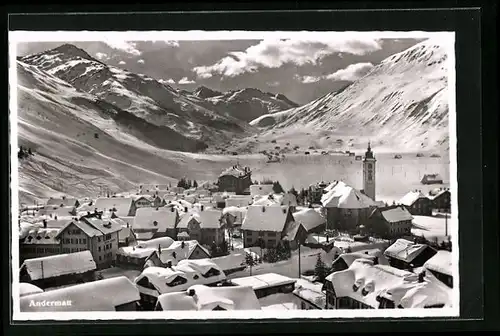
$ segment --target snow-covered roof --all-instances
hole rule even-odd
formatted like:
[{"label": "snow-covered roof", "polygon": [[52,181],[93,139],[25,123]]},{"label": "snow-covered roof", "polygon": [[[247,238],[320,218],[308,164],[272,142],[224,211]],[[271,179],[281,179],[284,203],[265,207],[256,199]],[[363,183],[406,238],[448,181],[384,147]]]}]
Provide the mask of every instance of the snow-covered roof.
[{"label": "snow-covered roof", "polygon": [[157,238],[145,241],[138,241],[136,246],[135,247],[139,249],[142,248],[158,248],[159,245],[161,249],[162,248],[167,248],[172,245],[174,242],[173,238],[167,237],[159,237],[161,238]]},{"label": "snow-covered roof", "polygon": [[187,229],[189,223],[193,220],[199,223],[201,229],[220,229],[221,225],[222,212],[218,210],[212,209],[203,210],[203,211],[196,209],[192,209],[187,213],[182,215],[176,228],[183,229]]},{"label": "snow-covered roof", "polygon": [[44,215],[48,216],[52,215],[53,217],[57,216],[58,217],[66,217],[71,216],[71,214],[76,208],[73,206],[62,206],[64,207],[48,205],[38,210],[38,215]]},{"label": "snow-covered roof", "polygon": [[65,226],[67,224],[72,221],[72,217],[68,217],[62,218],[58,217],[58,219],[47,219],[47,228],[61,228]]},{"label": "snow-covered roof", "polygon": [[79,201],[75,198],[69,198],[63,197],[65,198],[50,198],[47,202],[46,204],[49,205],[59,206],[63,205],[65,207],[73,207],[75,206],[77,201]]},{"label": "snow-covered roof", "polygon": [[[165,264],[169,261],[171,261],[172,265],[176,265],[180,260],[188,259],[196,248],[200,248],[206,255],[208,259],[210,256],[210,252],[207,250],[195,240],[188,241],[176,241],[171,245],[169,247],[160,249],[160,255],[157,248],[155,252],[159,258],[161,262]],[[175,252],[175,257],[173,256]]]},{"label": "snow-covered roof", "polygon": [[315,305],[320,308],[324,308],[326,305],[326,295],[322,291],[322,283],[313,283],[307,280],[299,278],[301,279],[296,279],[295,290],[294,288],[293,294]]},{"label": "snow-covered roof", "polygon": [[437,188],[430,191],[427,197],[432,200],[433,200],[438,197],[446,193],[450,193],[449,189],[443,188]]},{"label": "snow-covered roof", "polygon": [[219,177],[226,176],[242,177],[250,173],[250,169],[249,171],[248,167],[243,167],[239,165],[234,165],[224,170],[219,176]]},{"label": "snow-covered roof", "polygon": [[242,225],[242,230],[260,231],[264,231],[281,232],[284,230],[288,214],[289,214],[289,208],[285,206],[257,206],[253,205],[248,207],[247,214],[244,219]]},{"label": "snow-covered roof", "polygon": [[295,240],[299,231],[300,227],[303,227],[301,223],[293,221],[289,223],[285,227],[283,239],[286,240],[290,241]]},{"label": "snow-covered roof", "polygon": [[373,261],[380,254],[380,250],[376,249],[370,251],[366,251],[369,253],[360,252],[342,253],[337,259],[333,261],[334,265],[338,260],[343,260],[346,264],[348,267],[352,265],[355,260],[360,259],[368,259]]},{"label": "snow-covered roof", "polygon": [[435,255],[425,262],[424,266],[426,269],[441,273],[447,275],[452,276],[452,253],[448,251],[444,250],[439,250]]},{"label": "snow-covered roof", "polygon": [[299,211],[293,213],[293,218],[294,216],[295,221],[301,223],[306,230],[309,231],[313,230],[313,229],[326,223],[326,219],[320,214],[318,210],[311,208],[306,208]]},{"label": "snow-covered roof", "polygon": [[[285,193],[280,195],[280,203],[281,205],[290,206],[298,206],[298,204],[297,199],[295,195],[289,192],[287,192]],[[275,196],[276,198],[276,195]]]},{"label": "snow-covered roof", "polygon": [[404,239],[397,239],[395,243],[390,246],[384,251],[384,255],[388,257],[394,258],[405,262],[410,263],[427,248],[432,248],[425,244],[415,244],[414,242]]},{"label": "snow-covered roof", "polygon": [[246,265],[245,261],[246,253],[233,253],[228,255],[214,258],[210,259],[219,266],[224,271],[238,268]]},{"label": "snow-covered roof", "polygon": [[291,278],[275,273],[268,273],[264,274],[246,277],[231,279],[230,282],[236,285],[241,286],[247,286],[251,287],[255,290],[272,287],[292,284],[296,284],[296,279]]},{"label": "snow-covered roof", "polygon": [[413,217],[409,211],[403,206],[399,206],[397,207],[385,210],[381,210],[381,213],[383,217],[387,222],[391,223],[395,223],[403,221],[409,221],[413,220]]},{"label": "snow-covered roof", "polygon": [[332,183],[333,185],[329,191],[321,196],[321,202],[324,207],[332,207],[350,209],[360,209],[367,208],[375,206],[375,202],[370,198],[362,193],[358,190],[348,185],[341,181],[336,181]]},{"label": "snow-covered roof", "polygon": [[439,281],[435,276],[430,273],[426,273],[422,282],[415,281],[398,284],[381,292],[379,295],[393,301],[396,307],[401,306],[406,309],[415,308],[422,308],[439,305],[443,305],[446,307],[452,307],[452,289]]},{"label": "snow-covered roof", "polygon": [[116,221],[110,218],[108,219],[102,219],[94,217],[82,217],[80,221],[78,222],[83,223],[85,223],[100,231],[103,234],[109,234],[113,233],[118,232],[122,229],[122,222]]},{"label": "snow-covered roof", "polygon": [[169,229],[175,229],[177,222],[178,215],[177,214],[177,210],[174,208],[156,208],[145,207],[137,209],[136,214],[134,221],[133,228],[134,232],[138,233],[142,231],[166,232]]},{"label": "snow-covered roof", "polygon": [[230,197],[225,200],[225,206],[228,207],[244,207],[249,205],[252,204],[252,200],[250,197],[246,198],[236,198]]},{"label": "snow-covered roof", "polygon": [[270,194],[271,195],[261,196],[255,196],[252,205],[257,206],[280,206],[281,204],[281,200],[280,198],[276,198],[274,195]]},{"label": "snow-covered roof", "polygon": [[130,257],[142,259],[140,258],[147,258],[157,250],[159,246],[162,248],[166,248],[173,244],[174,240],[169,237],[161,237],[159,238],[152,239],[145,241],[138,241],[136,245],[132,246],[128,246],[122,247],[118,249],[117,254]]},{"label": "snow-covered roof", "polygon": [[371,307],[378,308],[379,304],[377,300],[378,295],[387,289],[408,281],[415,281],[419,277],[412,273],[398,269],[385,265],[373,265],[373,262],[367,259],[356,259],[347,270],[335,272],[327,276],[326,280],[331,282],[335,291],[337,297],[349,297],[359,302],[362,302]]},{"label": "snow-covered roof", "polygon": [[442,177],[438,174],[425,174],[422,179],[422,181],[442,181]]},{"label": "snow-covered roof", "polygon": [[422,192],[418,191],[410,191],[401,198],[398,203],[401,204],[408,206],[412,206],[419,198],[425,198],[425,196]]},{"label": "snow-covered roof", "polygon": [[20,284],[19,282],[19,290],[21,298],[23,296],[41,293],[45,292],[40,288],[39,287],[34,285],[30,283],[25,283],[21,282]]},{"label": "snow-covered roof", "polygon": [[112,209],[116,209],[115,214],[119,217],[124,216],[128,216],[130,210],[132,206],[133,198],[130,197],[126,198],[100,198],[95,201],[92,207],[98,211],[103,211],[104,213],[108,212]]},{"label": "snow-covered roof", "polygon": [[96,269],[96,264],[89,250],[65,254],[61,254],[44,257],[29,259],[25,260],[21,266],[21,268],[25,267],[28,274],[31,280],[36,280],[50,278],[70,274],[76,274],[83,273]]},{"label": "snow-covered roof", "polygon": [[[89,282],[72,286],[48,291],[38,294],[23,296],[20,300],[20,311],[25,312],[69,311],[115,311],[116,306],[138,301],[140,300],[140,295],[135,285],[126,276],[120,276],[107,279]],[[56,301],[60,302],[67,301],[71,301],[71,306],[63,305],[50,305],[38,306],[29,303],[33,301],[37,302],[50,301]]]},{"label": "snow-covered roof", "polygon": [[35,226],[25,232],[25,236],[23,242],[25,244],[32,244],[36,245],[49,244],[58,244],[59,242],[57,238],[57,234],[59,233],[59,229],[55,228],[43,228]]},{"label": "snow-covered roof", "polygon": [[[191,286],[197,284],[210,284],[222,281],[226,279],[226,277],[222,269],[208,259],[200,259],[196,260],[180,260],[177,265],[170,268],[157,267],[153,266],[145,268],[141,274],[135,280],[136,284],[145,277],[151,282],[160,294],[174,292],[182,291],[187,289]],[[187,280],[186,283],[173,286],[166,285],[179,276]],[[204,275],[212,268],[220,272],[218,273],[220,274],[207,277]]]},{"label": "snow-covered roof", "polygon": [[[193,285],[187,290],[182,292],[162,294],[158,297],[158,301],[161,305],[163,310],[212,310],[218,306],[226,310],[260,310],[261,308],[254,291],[251,287],[238,286],[224,287],[210,287],[202,285]],[[193,290],[193,297],[188,293]]]},{"label": "snow-covered roof", "polygon": [[125,243],[127,238],[131,238],[133,235],[132,229],[129,227],[122,227],[122,228],[119,232],[119,241]]},{"label": "snow-covered roof", "polygon": [[256,185],[250,185],[250,194],[252,197],[257,196],[266,196],[270,194],[274,193],[273,186],[272,184],[260,184]]},{"label": "snow-covered roof", "polygon": [[246,207],[227,207],[222,210],[223,215],[228,214],[230,214],[234,216],[242,216],[242,217],[246,216],[246,214],[248,209],[247,205]]}]

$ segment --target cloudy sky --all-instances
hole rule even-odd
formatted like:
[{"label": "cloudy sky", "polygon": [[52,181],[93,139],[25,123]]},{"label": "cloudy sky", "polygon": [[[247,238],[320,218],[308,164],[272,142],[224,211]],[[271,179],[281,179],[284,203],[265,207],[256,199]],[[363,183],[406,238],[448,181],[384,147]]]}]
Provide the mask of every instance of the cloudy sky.
[{"label": "cloudy sky", "polygon": [[[390,55],[405,50],[423,39],[379,39],[373,36],[351,38],[347,36],[316,40],[311,34],[311,38],[286,39],[199,41],[124,41],[117,39],[110,39],[99,42],[74,42],[75,45],[85,50],[92,56],[106,63],[124,68],[130,71],[146,74],[180,89],[191,90],[203,85],[219,91],[226,91],[252,87],[263,91],[284,94],[290,99],[300,104],[305,104],[325,94],[337,90],[366,74],[371,68]],[[25,42],[17,45],[18,54],[22,56],[60,46],[63,42]]]}]

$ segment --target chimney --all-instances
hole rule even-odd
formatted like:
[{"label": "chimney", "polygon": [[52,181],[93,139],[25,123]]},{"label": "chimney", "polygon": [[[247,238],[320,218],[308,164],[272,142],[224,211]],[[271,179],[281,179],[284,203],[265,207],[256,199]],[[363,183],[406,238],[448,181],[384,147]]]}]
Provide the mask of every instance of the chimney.
[{"label": "chimney", "polygon": [[158,244],[158,254],[161,255],[161,246],[162,245]]},{"label": "chimney", "polygon": [[87,216],[90,216],[91,215],[90,211],[87,211]]},{"label": "chimney", "polygon": [[262,212],[265,212],[266,209],[264,205],[262,208]]},{"label": "chimney", "polygon": [[204,209],[204,205],[201,205],[201,211],[205,210]]},{"label": "chimney", "polygon": [[46,219],[43,219],[43,227],[46,228],[47,228],[47,223]]},{"label": "chimney", "polygon": [[172,261],[168,260],[170,261],[167,261],[166,266],[168,268],[172,268]]},{"label": "chimney", "polygon": [[189,289],[188,292],[189,297],[190,296],[194,296],[196,294],[194,289]]},{"label": "chimney", "polygon": [[174,213],[174,207],[170,207],[172,213],[173,211]]},{"label": "chimney", "polygon": [[423,272],[419,273],[418,278],[418,282],[420,283],[424,282],[425,272],[424,270]]},{"label": "chimney", "polygon": [[186,206],[184,208],[184,210],[187,214],[188,210],[188,207]]}]

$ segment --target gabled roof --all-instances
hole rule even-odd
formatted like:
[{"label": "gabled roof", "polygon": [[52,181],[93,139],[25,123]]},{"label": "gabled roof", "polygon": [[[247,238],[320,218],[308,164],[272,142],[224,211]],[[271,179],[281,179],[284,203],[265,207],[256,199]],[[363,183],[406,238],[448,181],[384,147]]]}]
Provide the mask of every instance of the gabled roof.
[{"label": "gabled roof", "polygon": [[84,222],[98,230],[104,234],[108,234],[117,232],[121,230],[123,225],[119,222],[115,221],[111,219],[101,219],[94,217],[82,217],[80,221],[78,222]]},{"label": "gabled roof", "polygon": [[449,189],[443,188],[437,188],[430,191],[427,197],[432,200],[436,199],[437,198],[446,193],[450,193]]},{"label": "gabled roof", "polygon": [[246,265],[245,261],[246,255],[246,253],[233,253],[228,255],[214,258],[210,259],[219,266],[224,271],[238,268]]},{"label": "gabled roof", "polygon": [[246,286],[251,287],[255,290],[270,287],[292,284],[296,284],[296,280],[276,273],[266,273],[264,274],[256,275],[252,276],[239,278],[235,278],[230,280],[233,284],[240,286]]},{"label": "gabled roof", "polygon": [[439,250],[435,255],[425,262],[424,266],[426,269],[441,273],[447,275],[452,276],[452,253],[448,251],[444,250]]},{"label": "gabled roof", "polygon": [[101,236],[104,234],[99,230],[93,226],[88,224],[89,223],[79,220],[74,220],[70,222],[68,222],[63,228],[62,227],[55,238],[59,239],[62,233],[66,231],[67,228],[73,225],[82,230],[88,237]]},{"label": "gabled roof", "polygon": [[76,204],[78,200],[75,198],[69,198],[63,197],[65,198],[50,198],[47,202],[46,204],[49,205],[53,205],[58,206],[58,207],[62,205],[65,207],[74,207]]},{"label": "gabled roof", "polygon": [[250,193],[252,197],[255,196],[266,196],[270,194],[274,193],[273,186],[272,184],[259,184],[255,185],[250,185]]},{"label": "gabled roof", "polygon": [[[158,301],[161,305],[163,310],[212,310],[218,306],[227,310],[260,310],[261,308],[254,291],[251,287],[240,286],[220,287],[210,287],[202,285],[193,285],[187,290],[182,292],[163,294],[158,297]],[[195,295],[189,296],[190,291]]]},{"label": "gabled roof", "polygon": [[19,288],[20,296],[23,297],[23,296],[37,294],[42,293],[45,291],[44,290],[30,283],[25,283],[21,282],[20,284],[19,282]]},{"label": "gabled roof", "polygon": [[[80,311],[84,312],[93,311],[115,311],[116,307],[128,303],[135,302],[140,300],[140,295],[135,285],[126,276],[120,276],[107,279],[89,282],[58,289],[52,290],[37,294],[25,296],[20,299],[20,308],[21,312],[36,312],[59,311]],[[72,301],[72,306],[61,305],[41,306],[29,304],[34,301],[36,302],[51,301]]]},{"label": "gabled roof", "polygon": [[380,210],[381,214],[386,221],[390,223],[395,223],[403,221],[409,221],[413,220],[413,217],[405,207],[401,206],[397,207],[395,207],[390,209],[384,210],[382,209]]},{"label": "gabled roof", "polygon": [[318,210],[311,208],[306,208],[301,210],[294,213],[293,214],[295,221],[301,223],[307,231],[310,231],[317,227],[322,225],[326,223],[326,219],[320,214]]},{"label": "gabled roof", "polygon": [[100,198],[96,200],[93,204],[93,208],[99,211],[104,211],[104,213],[108,213],[112,209],[116,209],[115,214],[120,217],[121,216],[128,216],[130,210],[133,202],[133,198],[129,197],[125,198],[126,197],[117,197],[115,198]]},{"label": "gabled roof", "polygon": [[225,203],[226,207],[244,207],[249,205],[253,202],[252,201],[250,197],[246,198],[240,198],[230,197],[225,200]]},{"label": "gabled roof", "polygon": [[[206,258],[210,258],[210,252],[202,246],[195,240],[190,241],[176,241],[171,245],[169,247],[160,249],[160,253],[158,253],[158,249],[155,250],[154,254],[156,254],[162,263],[165,264],[170,261],[174,266],[181,260],[189,259],[192,253],[198,248],[199,248],[206,254]],[[175,257],[173,256],[175,252]]]},{"label": "gabled roof", "polygon": [[68,254],[61,254],[50,256],[25,260],[21,267],[21,268],[25,267],[29,275],[31,280],[45,279],[70,274],[84,273],[96,269],[96,264],[90,251],[87,250]]},{"label": "gabled roof", "polygon": [[200,225],[200,229],[220,229],[221,225],[222,212],[218,210],[213,209],[209,209],[201,211],[197,209],[192,209],[187,213],[182,215],[180,220],[176,228],[183,229],[187,229],[188,225],[191,220],[197,221]]},{"label": "gabled roof", "polygon": [[42,208],[38,210],[38,215],[45,215],[49,216],[50,215],[60,217],[66,217],[71,216],[71,213],[76,209],[75,206],[62,206],[64,207],[49,205],[47,205]]},{"label": "gabled roof", "polygon": [[324,207],[342,208],[349,209],[362,209],[371,207],[376,206],[375,202],[370,198],[362,193],[358,190],[348,185],[341,181],[336,181],[331,184],[333,185],[327,193],[322,195],[321,202]]},{"label": "gabled roof", "polygon": [[417,200],[421,198],[425,198],[426,196],[419,191],[410,191],[401,198],[398,203],[401,204],[408,206],[412,206]]},{"label": "gabled roof", "polygon": [[244,219],[242,225],[242,230],[261,231],[283,232],[287,219],[289,212],[289,208],[285,206],[257,206],[253,205],[248,207],[247,214]]},{"label": "gabled roof", "polygon": [[405,239],[397,239],[395,243],[390,246],[384,251],[384,255],[388,257],[394,258],[405,262],[410,263],[426,249],[431,247],[425,244],[415,244],[415,243]]},{"label": "gabled roof", "polygon": [[283,239],[286,240],[291,241],[295,240],[300,229],[302,227],[303,230],[307,232],[307,231],[303,226],[301,223],[293,221],[294,222],[290,222],[285,228],[285,233]]},{"label": "gabled roof", "polygon": [[[218,177],[227,176],[241,177],[245,176],[250,173],[250,171],[247,167],[243,167],[239,165],[235,165],[233,166],[228,168],[222,172]],[[245,169],[248,169],[246,172]]]},{"label": "gabled roof", "polygon": [[27,232],[23,240],[23,244],[34,245],[43,245],[50,244],[54,245],[60,243],[56,238],[60,230],[56,228],[43,228],[35,226]]},{"label": "gabled roof", "polygon": [[373,265],[373,262],[367,259],[356,259],[347,270],[335,272],[326,277],[326,280],[331,282],[337,297],[349,297],[374,308],[378,308],[379,304],[377,297],[387,289],[395,286],[401,284],[406,281],[415,281],[419,277],[415,274],[384,265]]},{"label": "gabled roof", "polygon": [[144,207],[137,209],[135,219],[134,218],[133,230],[139,232],[138,228],[139,229],[144,230],[148,229],[151,230],[155,230],[158,232],[165,232],[169,229],[175,229],[177,222],[178,214],[176,208],[154,208]]}]

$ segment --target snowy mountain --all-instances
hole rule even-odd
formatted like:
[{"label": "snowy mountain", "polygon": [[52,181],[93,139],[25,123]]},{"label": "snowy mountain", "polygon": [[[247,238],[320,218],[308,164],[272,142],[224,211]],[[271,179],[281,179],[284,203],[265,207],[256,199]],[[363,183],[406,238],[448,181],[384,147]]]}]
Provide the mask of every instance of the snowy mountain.
[{"label": "snowy mountain", "polygon": [[303,106],[256,118],[250,124],[263,128],[266,133],[278,131],[289,134],[307,131],[312,136],[324,136],[328,133],[328,137],[353,147],[366,147],[366,141],[371,140],[376,146],[404,150],[446,149],[448,145],[448,57],[445,42],[434,39],[429,39],[384,60],[363,77],[338,91],[330,93]]},{"label": "snowy mountain", "polygon": [[171,87],[163,82],[141,74],[136,74],[104,63],[92,57],[83,50],[70,44],[65,44],[56,48],[40,53],[19,58],[21,62],[33,65],[67,82],[78,89],[91,94],[106,102],[126,111],[150,124],[160,127],[168,127],[183,136],[205,142],[219,141],[229,137],[233,137],[236,133],[244,133],[249,127],[236,118],[218,113],[206,107],[204,103]]}]

